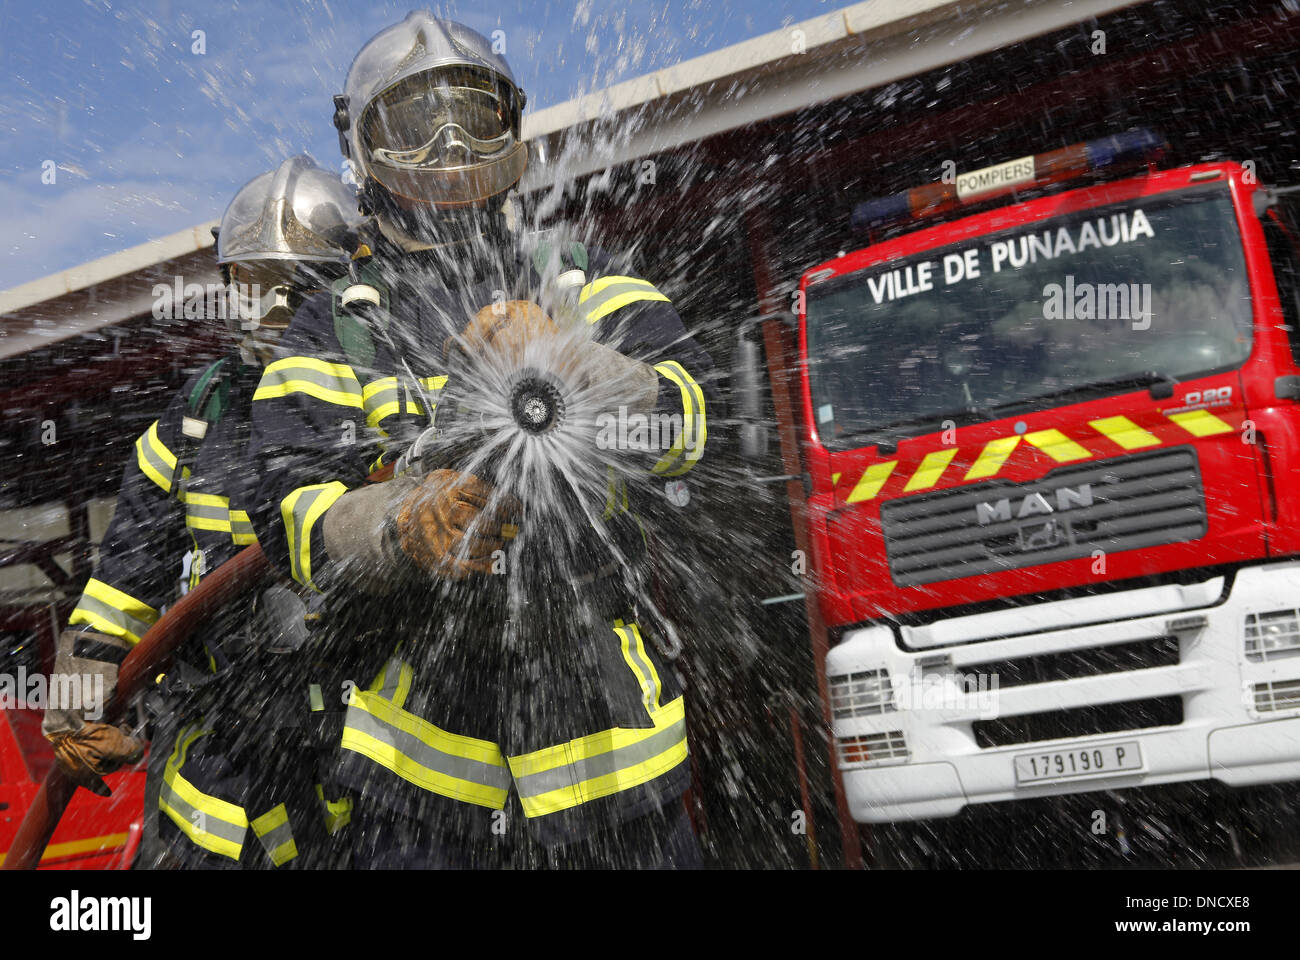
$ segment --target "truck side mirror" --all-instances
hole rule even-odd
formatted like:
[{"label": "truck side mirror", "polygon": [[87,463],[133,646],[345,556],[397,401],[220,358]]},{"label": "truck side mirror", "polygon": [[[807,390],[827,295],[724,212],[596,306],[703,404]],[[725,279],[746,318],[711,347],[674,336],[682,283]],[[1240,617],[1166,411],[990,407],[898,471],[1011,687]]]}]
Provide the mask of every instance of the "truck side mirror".
[{"label": "truck side mirror", "polygon": [[739,326],[732,358],[731,376],[733,389],[732,393],[739,430],[741,456],[747,460],[761,460],[768,456],[773,426],[770,420],[764,418],[764,386],[766,374],[764,367],[763,349],[758,340],[760,325],[768,316],[748,319]]}]

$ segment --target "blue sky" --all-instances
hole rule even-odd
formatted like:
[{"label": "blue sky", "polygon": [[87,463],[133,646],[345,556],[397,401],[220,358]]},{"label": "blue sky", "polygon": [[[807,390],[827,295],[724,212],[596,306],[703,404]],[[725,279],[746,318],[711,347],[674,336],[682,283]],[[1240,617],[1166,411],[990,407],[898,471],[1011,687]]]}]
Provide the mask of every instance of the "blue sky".
[{"label": "blue sky", "polygon": [[[347,68],[361,43],[419,3],[357,0],[0,0],[0,206],[7,230],[0,242],[0,289],[5,289],[218,216],[238,186],[292,154],[307,151],[322,164],[338,170],[341,160],[331,122],[331,95],[341,91]],[[536,109],[844,6],[825,0],[622,0],[491,0],[452,2],[427,7],[486,33],[504,29],[509,61]],[[49,159],[56,165],[55,184],[42,183],[42,164]],[[195,30],[202,30],[205,53],[194,53]]]}]

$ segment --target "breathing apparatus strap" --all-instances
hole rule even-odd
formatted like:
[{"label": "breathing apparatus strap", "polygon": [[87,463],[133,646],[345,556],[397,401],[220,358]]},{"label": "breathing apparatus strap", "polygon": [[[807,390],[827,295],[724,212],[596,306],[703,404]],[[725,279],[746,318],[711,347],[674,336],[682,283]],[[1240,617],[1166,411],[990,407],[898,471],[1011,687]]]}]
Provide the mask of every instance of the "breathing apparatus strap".
[{"label": "breathing apparatus strap", "polygon": [[187,400],[185,412],[182,417],[181,439],[176,454],[176,464],[173,472],[171,489],[176,492],[178,499],[183,498],[183,487],[186,469],[192,466],[198,450],[211,426],[220,420],[228,405],[231,382],[237,365],[227,363],[228,357],[223,357],[211,364],[198,379]]}]

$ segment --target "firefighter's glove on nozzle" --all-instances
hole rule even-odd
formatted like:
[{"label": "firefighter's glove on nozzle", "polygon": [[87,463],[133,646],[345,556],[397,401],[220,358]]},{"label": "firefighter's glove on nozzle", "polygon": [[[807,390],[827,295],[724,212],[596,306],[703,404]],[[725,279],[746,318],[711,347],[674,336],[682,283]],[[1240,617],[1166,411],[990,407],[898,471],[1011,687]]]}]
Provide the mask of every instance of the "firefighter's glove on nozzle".
[{"label": "firefighter's glove on nozzle", "polygon": [[401,550],[422,569],[437,576],[459,581],[474,575],[485,575],[492,572],[495,551],[503,550],[505,541],[519,522],[521,507],[515,497],[495,495],[489,484],[475,476],[441,468],[430,473],[419,486],[402,500],[396,514],[396,528]]},{"label": "firefighter's glove on nozzle", "polygon": [[[42,722],[43,733],[53,746],[56,762],[76,783],[102,796],[107,796],[111,793],[101,777],[142,758],[143,744],[122,728],[98,721],[117,688],[118,660],[131,648],[128,640],[91,631],[69,629],[61,633],[50,689],[50,702]],[[96,659],[100,655],[107,655],[110,659]]]},{"label": "firefighter's glove on nozzle", "polygon": [[444,349],[448,354],[454,346],[472,355],[496,352],[516,361],[522,360],[526,346],[533,339],[558,334],[558,327],[537,304],[530,301],[514,300],[481,307],[458,338],[449,338]]}]

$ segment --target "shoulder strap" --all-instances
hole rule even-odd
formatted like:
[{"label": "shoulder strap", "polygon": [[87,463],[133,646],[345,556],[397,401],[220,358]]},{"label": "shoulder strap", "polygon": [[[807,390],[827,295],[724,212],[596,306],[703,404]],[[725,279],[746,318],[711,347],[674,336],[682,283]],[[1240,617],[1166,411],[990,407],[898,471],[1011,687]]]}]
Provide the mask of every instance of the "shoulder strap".
[{"label": "shoulder strap", "polygon": [[209,425],[220,419],[227,406],[230,387],[228,376],[223,374],[227,358],[223,357],[208,367],[200,377],[191,391],[187,405],[187,412],[190,417],[206,421]]},{"label": "shoulder strap", "polygon": [[176,464],[173,472],[171,489],[182,499],[185,472],[193,463],[198,450],[210,427],[221,418],[227,407],[230,387],[230,367],[226,363],[228,358],[223,357],[211,364],[197,380],[187,399],[186,410],[182,418],[179,448],[176,452]]},{"label": "shoulder strap", "polygon": [[387,290],[381,282],[378,269],[369,262],[360,266],[356,278],[345,277],[335,280],[331,286],[331,307],[335,335],[349,364],[355,366],[372,367],[376,353],[372,335],[365,322],[341,305],[343,292],[355,283],[365,283],[374,287],[380,295],[380,314],[389,307]]}]

